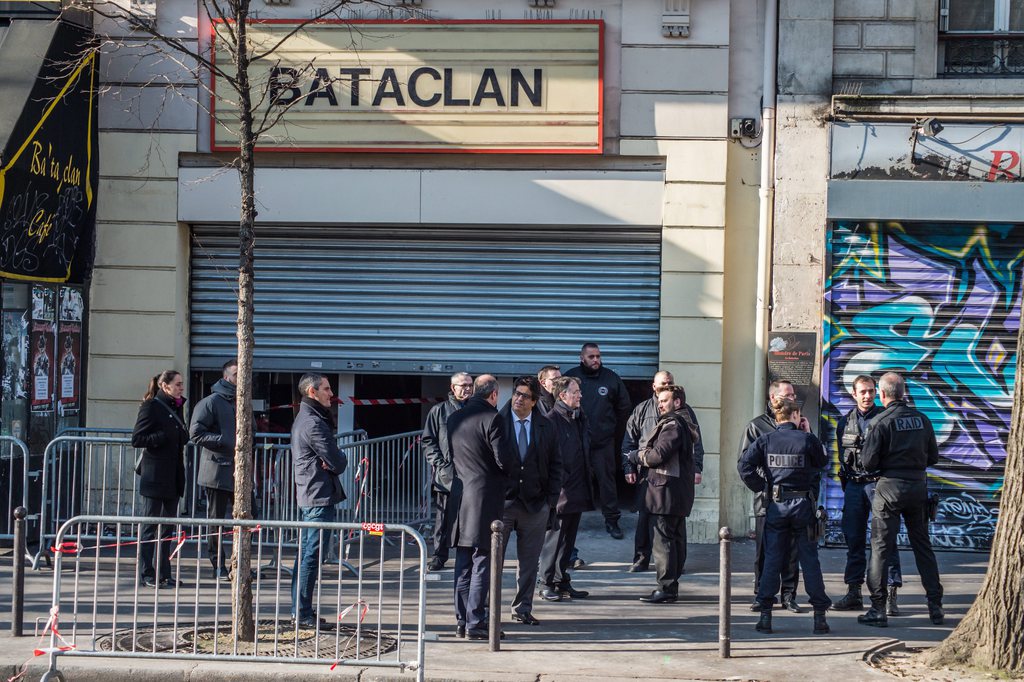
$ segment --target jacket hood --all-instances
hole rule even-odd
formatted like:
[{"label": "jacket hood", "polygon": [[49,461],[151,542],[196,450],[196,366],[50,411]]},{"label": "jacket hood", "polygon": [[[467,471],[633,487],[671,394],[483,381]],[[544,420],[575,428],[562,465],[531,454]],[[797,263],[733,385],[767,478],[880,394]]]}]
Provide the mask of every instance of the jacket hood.
[{"label": "jacket hood", "polygon": [[212,388],[212,392],[233,402],[235,398],[237,387],[229,382],[222,378],[215,383]]}]

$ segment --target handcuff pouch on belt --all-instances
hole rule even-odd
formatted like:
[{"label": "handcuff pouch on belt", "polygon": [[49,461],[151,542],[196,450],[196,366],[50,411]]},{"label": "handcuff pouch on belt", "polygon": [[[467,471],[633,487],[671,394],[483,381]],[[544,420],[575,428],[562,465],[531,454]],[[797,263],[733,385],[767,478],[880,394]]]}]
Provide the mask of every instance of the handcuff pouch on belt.
[{"label": "handcuff pouch on belt", "polygon": [[781,485],[777,484],[772,486],[771,491],[771,499],[776,503],[801,499],[810,499],[812,503],[816,502],[816,496],[812,490],[801,490],[787,489]]}]

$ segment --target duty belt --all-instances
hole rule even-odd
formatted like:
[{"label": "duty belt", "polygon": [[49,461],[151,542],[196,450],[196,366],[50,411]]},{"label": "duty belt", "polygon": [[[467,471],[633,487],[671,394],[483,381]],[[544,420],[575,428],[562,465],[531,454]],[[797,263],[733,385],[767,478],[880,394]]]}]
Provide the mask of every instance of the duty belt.
[{"label": "duty belt", "polygon": [[851,482],[860,484],[877,482],[881,478],[877,475],[859,475],[855,476],[851,476],[848,480]]},{"label": "duty belt", "polygon": [[775,502],[779,502],[800,499],[809,499],[811,496],[811,490],[800,490],[784,488],[781,486],[773,486],[772,494],[772,498]]}]

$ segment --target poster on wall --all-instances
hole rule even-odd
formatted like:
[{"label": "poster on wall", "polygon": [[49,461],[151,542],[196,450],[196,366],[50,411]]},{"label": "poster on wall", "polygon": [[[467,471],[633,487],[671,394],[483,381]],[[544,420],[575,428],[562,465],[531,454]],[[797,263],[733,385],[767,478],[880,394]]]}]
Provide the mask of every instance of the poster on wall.
[{"label": "poster on wall", "polygon": [[32,290],[32,318],[29,342],[31,353],[31,411],[36,414],[53,412],[53,396],[55,321],[56,310],[54,289],[34,286]]},{"label": "poster on wall", "polygon": [[792,383],[796,391],[799,404],[804,405],[812,388],[814,373],[817,337],[815,332],[791,331],[774,331],[769,333],[768,362],[768,372],[769,382],[784,380]]},{"label": "poster on wall", "polygon": [[29,359],[29,322],[27,313],[19,311],[4,311],[2,320],[4,357],[3,363],[2,394],[4,402],[27,399],[29,394],[29,379],[28,375]]},{"label": "poster on wall", "polygon": [[70,287],[61,287],[59,297],[59,319],[57,341],[57,367],[58,411],[60,416],[70,416],[78,413],[80,399],[81,353],[83,304],[81,291]]}]

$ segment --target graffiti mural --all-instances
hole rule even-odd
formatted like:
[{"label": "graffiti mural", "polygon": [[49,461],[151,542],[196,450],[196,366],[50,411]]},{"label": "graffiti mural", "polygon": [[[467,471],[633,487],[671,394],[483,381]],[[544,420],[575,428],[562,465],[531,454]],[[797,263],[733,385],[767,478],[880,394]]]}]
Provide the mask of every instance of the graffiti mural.
[{"label": "graffiti mural", "polygon": [[[855,375],[898,371],[906,377],[910,401],[933,421],[939,445],[940,463],[929,472],[930,488],[941,496],[938,517],[930,529],[936,547],[988,550],[995,529],[1010,425],[1021,298],[1021,269],[1024,258],[1024,225],[986,225],[850,221],[832,224],[829,237],[829,275],[826,286],[823,332],[822,396],[822,434],[831,446],[833,475],[838,463],[834,431],[837,418],[854,407],[850,391]],[[841,543],[842,491],[834,476],[826,485],[826,504],[831,520],[826,542]]]}]

